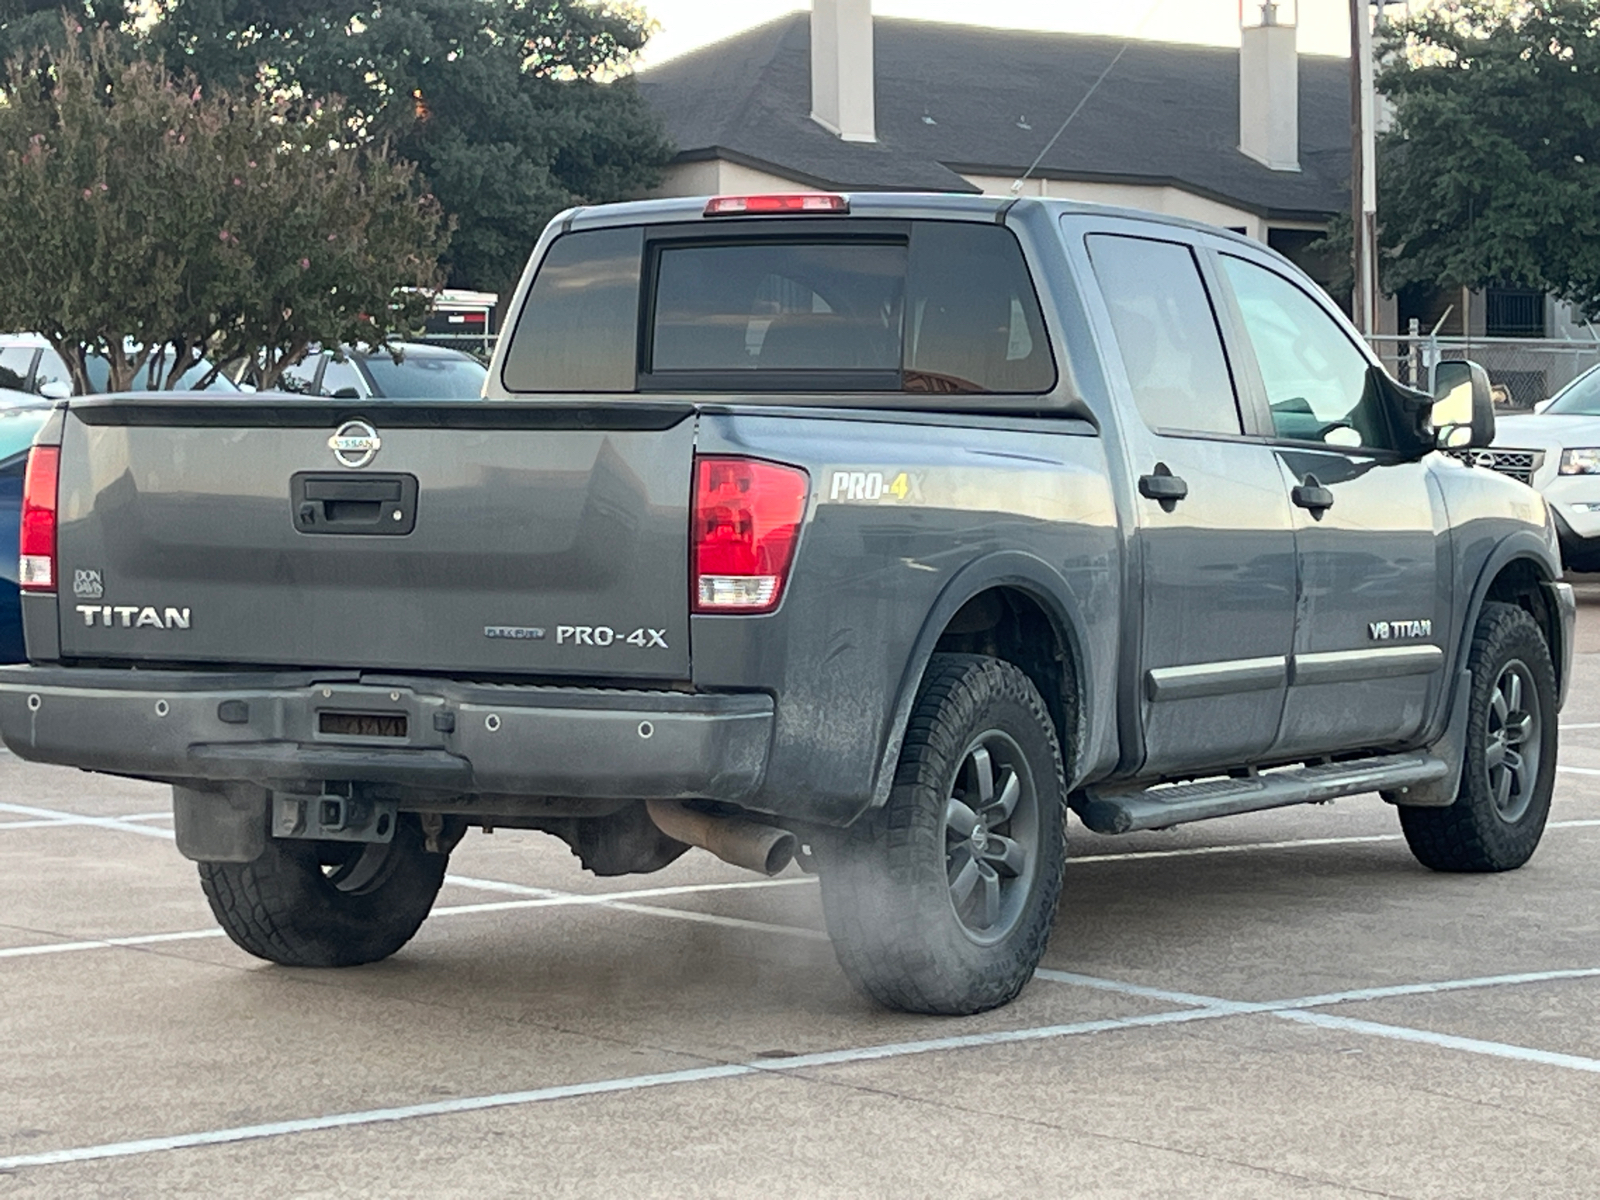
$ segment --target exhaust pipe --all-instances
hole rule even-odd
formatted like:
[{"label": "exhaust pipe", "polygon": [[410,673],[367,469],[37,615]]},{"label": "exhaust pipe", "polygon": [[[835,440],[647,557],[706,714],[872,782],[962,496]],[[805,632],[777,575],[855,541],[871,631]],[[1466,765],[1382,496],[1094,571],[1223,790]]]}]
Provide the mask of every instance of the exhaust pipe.
[{"label": "exhaust pipe", "polygon": [[652,821],[663,833],[679,841],[705,849],[723,861],[770,876],[780,873],[796,856],[798,839],[791,832],[743,818],[718,816],[696,811],[677,801],[649,800],[646,809]]}]

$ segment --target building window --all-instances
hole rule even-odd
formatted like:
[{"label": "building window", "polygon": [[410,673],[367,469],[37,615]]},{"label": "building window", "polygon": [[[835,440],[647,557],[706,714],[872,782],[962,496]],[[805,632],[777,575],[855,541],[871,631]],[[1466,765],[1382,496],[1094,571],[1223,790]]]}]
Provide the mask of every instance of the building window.
[{"label": "building window", "polygon": [[1485,290],[1486,323],[1485,332],[1489,337],[1542,338],[1546,337],[1546,301],[1544,293],[1533,289],[1492,287]]}]

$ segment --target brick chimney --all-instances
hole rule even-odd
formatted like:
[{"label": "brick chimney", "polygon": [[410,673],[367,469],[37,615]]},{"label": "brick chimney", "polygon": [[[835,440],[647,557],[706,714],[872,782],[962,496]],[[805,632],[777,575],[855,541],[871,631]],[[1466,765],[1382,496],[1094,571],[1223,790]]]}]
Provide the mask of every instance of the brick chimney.
[{"label": "brick chimney", "polygon": [[811,19],[812,119],[847,142],[875,142],[875,68],[871,0],[813,0]]},{"label": "brick chimney", "polygon": [[1298,60],[1295,25],[1279,22],[1278,5],[1270,0],[1260,5],[1261,23],[1242,27],[1240,57],[1240,151],[1275,171],[1299,171]]}]

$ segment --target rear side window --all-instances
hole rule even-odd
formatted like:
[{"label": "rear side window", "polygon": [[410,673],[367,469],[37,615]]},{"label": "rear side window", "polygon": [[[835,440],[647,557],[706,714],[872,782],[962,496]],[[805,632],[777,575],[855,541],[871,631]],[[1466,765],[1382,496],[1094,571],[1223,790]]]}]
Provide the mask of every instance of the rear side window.
[{"label": "rear side window", "polygon": [[1106,303],[1135,403],[1145,423],[1151,428],[1239,435],[1243,430],[1236,397],[1213,309],[1191,249],[1181,244],[1114,235],[1091,235],[1087,240],[1096,276]]},{"label": "rear side window", "polygon": [[773,223],[747,231],[708,229],[706,238],[663,237],[646,246],[638,229],[571,234],[555,242],[540,269],[508,352],[503,380],[510,391],[620,391],[674,389],[709,391],[876,391],[926,393],[1041,393],[1055,386],[1056,370],[1037,297],[1016,238],[999,226],[954,222],[918,222],[888,235],[861,229],[837,236],[809,231],[789,237]]},{"label": "rear side window", "polygon": [[547,253],[525,303],[502,372],[504,386],[512,392],[628,392],[636,389],[637,337],[643,234],[637,227],[568,234],[556,240]]}]

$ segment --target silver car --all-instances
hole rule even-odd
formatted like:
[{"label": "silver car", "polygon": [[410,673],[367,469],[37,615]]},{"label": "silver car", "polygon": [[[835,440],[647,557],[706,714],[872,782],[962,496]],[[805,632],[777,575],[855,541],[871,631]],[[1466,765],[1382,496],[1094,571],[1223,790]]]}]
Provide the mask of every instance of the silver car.
[{"label": "silver car", "polygon": [[1474,452],[1485,464],[1530,484],[1543,494],[1552,509],[1560,538],[1563,562],[1568,571],[1589,572],[1600,571],[1600,366],[1581,375],[1533,413],[1500,417],[1493,448]]}]

